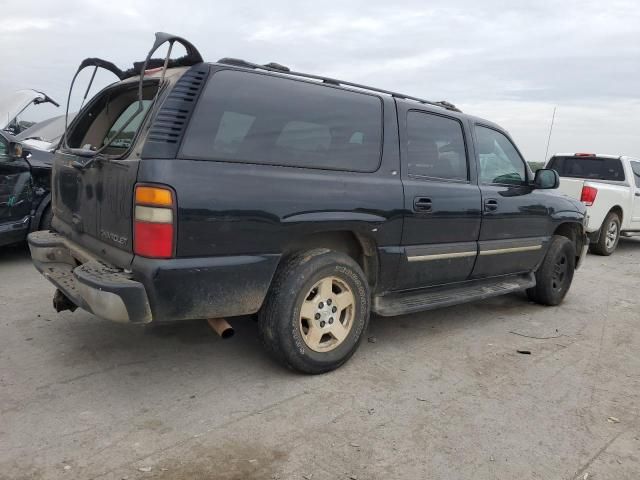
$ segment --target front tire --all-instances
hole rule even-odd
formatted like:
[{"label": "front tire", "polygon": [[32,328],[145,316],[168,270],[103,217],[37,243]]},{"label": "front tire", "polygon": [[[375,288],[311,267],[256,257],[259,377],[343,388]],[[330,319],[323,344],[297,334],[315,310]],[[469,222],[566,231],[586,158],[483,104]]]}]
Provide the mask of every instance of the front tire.
[{"label": "front tire", "polygon": [[370,296],[366,278],[359,265],[347,255],[325,249],[316,249],[298,254],[284,261],[275,276],[259,317],[259,332],[264,347],[273,358],[288,367],[308,374],[318,374],[334,370],[346,362],[356,351],[368,325],[370,309]]},{"label": "front tire", "polygon": [[612,254],[617,247],[620,238],[621,226],[621,222],[619,217],[615,212],[610,212],[606,217],[601,227],[598,242],[590,245],[590,250],[594,253],[603,256],[608,256]]},{"label": "front tire", "polygon": [[554,306],[560,304],[566,295],[571,285],[575,269],[576,253],[574,244],[567,238],[563,236],[554,235],[546,255],[540,267],[535,274],[536,280],[536,286],[527,290],[527,294],[531,300],[544,305]]}]

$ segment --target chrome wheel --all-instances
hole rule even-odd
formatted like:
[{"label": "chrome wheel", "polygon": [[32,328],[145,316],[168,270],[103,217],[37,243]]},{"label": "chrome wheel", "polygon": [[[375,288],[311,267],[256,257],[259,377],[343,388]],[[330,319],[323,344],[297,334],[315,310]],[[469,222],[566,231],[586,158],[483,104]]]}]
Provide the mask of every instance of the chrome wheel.
[{"label": "chrome wheel", "polygon": [[333,276],[324,278],[314,285],[305,297],[300,310],[299,326],[302,337],[307,347],[316,352],[328,352],[338,347],[348,335],[354,323],[355,307],[355,299],[353,293],[347,284],[338,278]]},{"label": "chrome wheel", "polygon": [[615,246],[618,236],[618,225],[616,221],[611,221],[606,231],[606,236],[605,245],[607,250],[611,250]]}]

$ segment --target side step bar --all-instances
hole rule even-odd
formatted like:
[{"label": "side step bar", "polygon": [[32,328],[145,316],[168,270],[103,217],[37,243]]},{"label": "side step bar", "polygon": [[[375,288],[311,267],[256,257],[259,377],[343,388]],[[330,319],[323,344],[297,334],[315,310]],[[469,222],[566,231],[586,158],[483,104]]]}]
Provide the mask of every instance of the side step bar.
[{"label": "side step bar", "polygon": [[394,316],[439,308],[488,298],[531,288],[536,284],[534,273],[525,274],[466,282],[456,286],[434,287],[406,292],[388,294],[374,297],[373,301],[372,310],[380,316]]}]

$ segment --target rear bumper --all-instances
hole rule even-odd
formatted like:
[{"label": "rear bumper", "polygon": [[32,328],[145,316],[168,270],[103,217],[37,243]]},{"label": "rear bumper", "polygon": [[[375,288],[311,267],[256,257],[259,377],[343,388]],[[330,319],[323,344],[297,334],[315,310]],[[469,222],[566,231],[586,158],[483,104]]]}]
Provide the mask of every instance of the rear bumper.
[{"label": "rear bumper", "polygon": [[207,318],[218,318],[253,314],[260,309],[279,261],[280,255],[207,257],[201,258],[181,258],[162,260],[135,257],[131,265],[131,271],[119,269],[107,264],[68,239],[54,232],[34,232],[27,237],[34,265],[41,273],[78,306],[102,318],[120,322],[142,323]]},{"label": "rear bumper", "polygon": [[73,245],[57,233],[45,231],[29,233],[28,241],[34,265],[43,275],[79,307],[92,313],[99,317],[118,322],[149,323],[152,319],[150,306],[144,285],[133,279],[131,274],[105,264]]}]

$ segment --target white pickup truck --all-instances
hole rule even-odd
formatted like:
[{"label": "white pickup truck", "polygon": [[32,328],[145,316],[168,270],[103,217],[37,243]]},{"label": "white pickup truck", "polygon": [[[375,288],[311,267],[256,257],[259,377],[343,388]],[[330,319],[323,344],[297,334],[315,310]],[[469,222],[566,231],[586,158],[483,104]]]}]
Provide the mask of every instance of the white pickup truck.
[{"label": "white pickup truck", "polygon": [[640,159],[623,156],[605,155],[589,153],[572,153],[568,154],[556,154],[550,158],[546,167],[557,171],[560,177],[560,192],[581,201],[587,206],[588,222],[587,230],[590,240],[590,250],[594,253],[602,255],[611,255],[615,250],[621,235],[627,236],[640,232]]}]

